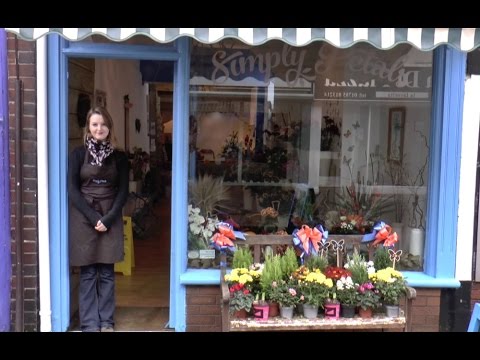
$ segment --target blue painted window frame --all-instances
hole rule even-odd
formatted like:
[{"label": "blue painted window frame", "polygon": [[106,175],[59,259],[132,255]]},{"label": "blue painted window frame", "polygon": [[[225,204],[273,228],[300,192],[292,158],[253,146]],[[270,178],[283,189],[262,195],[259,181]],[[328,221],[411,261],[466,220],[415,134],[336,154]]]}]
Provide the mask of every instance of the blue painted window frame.
[{"label": "blue painted window frame", "polygon": [[[463,118],[464,85],[466,70],[466,54],[446,45],[435,48],[433,55],[431,131],[430,136],[431,141],[429,157],[429,165],[426,243],[424,263],[424,272],[403,271],[410,285],[416,287],[440,288],[441,287],[456,288],[460,286],[460,282],[455,278],[456,254],[456,240],[458,211],[462,124]],[[204,270],[188,269],[181,277],[182,284],[198,285],[203,284],[219,284],[219,270]]]},{"label": "blue painted window frame", "polygon": [[67,108],[68,83],[67,74],[68,57],[82,57],[161,60],[174,62],[174,96],[173,174],[171,255],[170,306],[169,325],[177,331],[185,331],[185,319],[186,295],[185,286],[179,281],[180,275],[186,267],[186,248],[187,228],[179,225],[187,223],[187,180],[188,138],[188,97],[189,75],[189,39],[184,37],[177,40],[170,46],[146,46],[115,44],[100,44],[81,42],[70,42],[56,34],[48,34],[47,38],[48,70],[48,115],[49,175],[50,236],[52,327],[52,331],[67,331],[70,321],[70,301],[68,251],[68,195],[67,191],[68,145],[68,123],[63,119],[68,119]]}]

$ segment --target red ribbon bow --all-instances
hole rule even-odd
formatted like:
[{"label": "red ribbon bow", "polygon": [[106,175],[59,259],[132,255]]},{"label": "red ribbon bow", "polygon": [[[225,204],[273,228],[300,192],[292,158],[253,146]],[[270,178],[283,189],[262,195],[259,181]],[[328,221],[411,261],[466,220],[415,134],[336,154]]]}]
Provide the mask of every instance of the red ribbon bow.
[{"label": "red ribbon bow", "polygon": [[235,235],[232,229],[224,225],[220,225],[219,224],[218,229],[219,232],[214,235],[212,239],[212,241],[218,245],[219,246],[234,246],[233,242],[230,240],[235,240]]},{"label": "red ribbon bow", "polygon": [[398,241],[398,237],[396,232],[392,232],[392,227],[389,225],[385,225],[382,229],[378,231],[375,237],[375,241],[373,242],[373,246],[374,246],[383,242],[384,242],[384,246],[388,247],[392,246]]},{"label": "red ribbon bow", "polygon": [[312,230],[308,225],[302,225],[302,228],[298,230],[296,234],[302,243],[303,249],[308,255],[310,247],[309,246],[309,242],[311,242],[316,252],[318,252],[319,248],[319,243],[321,242],[322,238],[322,234],[315,226]]}]

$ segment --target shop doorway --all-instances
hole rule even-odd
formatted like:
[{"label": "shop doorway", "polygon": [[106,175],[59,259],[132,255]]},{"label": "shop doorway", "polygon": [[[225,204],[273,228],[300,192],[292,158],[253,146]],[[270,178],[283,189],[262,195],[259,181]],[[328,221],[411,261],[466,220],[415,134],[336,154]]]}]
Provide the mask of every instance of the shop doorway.
[{"label": "shop doorway", "polygon": [[[131,218],[133,239],[132,266],[127,269],[123,266],[116,269],[116,305],[115,318],[117,331],[169,331],[171,244],[171,197],[172,141],[173,129],[169,124],[173,118],[173,63],[159,61],[161,75],[151,79],[143,73],[140,60],[128,60],[70,57],[68,61],[68,151],[82,144],[86,115],[90,107],[101,105],[106,107],[112,116],[118,144],[129,154],[130,171],[129,196],[122,215]],[[70,267],[70,330],[78,330],[78,287],[79,269]]]}]

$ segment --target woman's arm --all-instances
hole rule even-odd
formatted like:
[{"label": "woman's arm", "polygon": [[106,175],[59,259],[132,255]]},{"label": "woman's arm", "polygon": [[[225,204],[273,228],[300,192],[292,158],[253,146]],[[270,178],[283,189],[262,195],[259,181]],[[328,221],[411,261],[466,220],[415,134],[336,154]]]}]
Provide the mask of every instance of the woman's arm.
[{"label": "woman's arm", "polygon": [[121,151],[116,151],[116,162],[118,174],[118,191],[111,208],[106,215],[101,218],[101,221],[108,229],[116,218],[121,215],[122,209],[126,202],[128,195],[128,185],[129,177],[128,160],[125,152]]},{"label": "woman's arm", "polygon": [[89,206],[86,200],[83,196],[80,190],[80,171],[83,161],[85,153],[85,149],[83,152],[81,147],[80,147],[73,150],[69,156],[68,181],[68,189],[69,197],[73,206],[74,206],[84,215],[85,215],[92,225],[95,226],[101,217],[99,213]]}]

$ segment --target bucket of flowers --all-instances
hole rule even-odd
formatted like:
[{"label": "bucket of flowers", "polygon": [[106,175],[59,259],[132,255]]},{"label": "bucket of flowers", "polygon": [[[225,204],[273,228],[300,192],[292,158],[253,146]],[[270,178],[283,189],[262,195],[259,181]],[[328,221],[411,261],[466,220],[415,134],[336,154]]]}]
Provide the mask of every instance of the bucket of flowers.
[{"label": "bucket of flowers", "polygon": [[406,294],[407,289],[406,282],[401,272],[396,270],[391,267],[388,267],[377,271],[372,277],[372,278],[379,293],[386,312],[388,317],[399,317],[399,304],[400,298]]},{"label": "bucket of flowers", "polygon": [[270,300],[279,303],[280,307],[280,314],[282,318],[292,319],[293,315],[294,306],[299,303],[300,299],[299,295],[296,289],[296,285],[292,279],[288,281],[282,280],[278,282],[274,281],[272,282],[272,286],[270,290],[269,296]]},{"label": "bucket of flowers", "polygon": [[341,311],[342,317],[348,318],[352,318],[354,317],[357,304],[357,289],[350,276],[342,276],[336,283],[337,294],[337,298],[341,305]]},{"label": "bucket of flowers", "polygon": [[314,318],[317,316],[319,307],[323,308],[325,303],[329,296],[333,283],[332,279],[327,278],[321,271],[317,269],[307,274],[304,280],[299,280],[298,285],[298,289],[302,297],[303,295],[303,306],[304,316],[308,318]]},{"label": "bucket of flowers", "polygon": [[228,274],[226,274],[224,278],[228,285],[230,294],[230,298],[229,307],[230,313],[237,317],[244,318],[251,309],[255,299],[252,293],[252,288],[254,281],[255,276],[256,278],[255,270],[250,270],[246,268],[235,268]]},{"label": "bucket of flowers", "polygon": [[381,302],[381,298],[378,290],[371,281],[369,281],[362,284],[357,287],[357,304],[359,307],[359,315],[363,318],[371,318],[373,314],[373,310],[379,306]]}]

